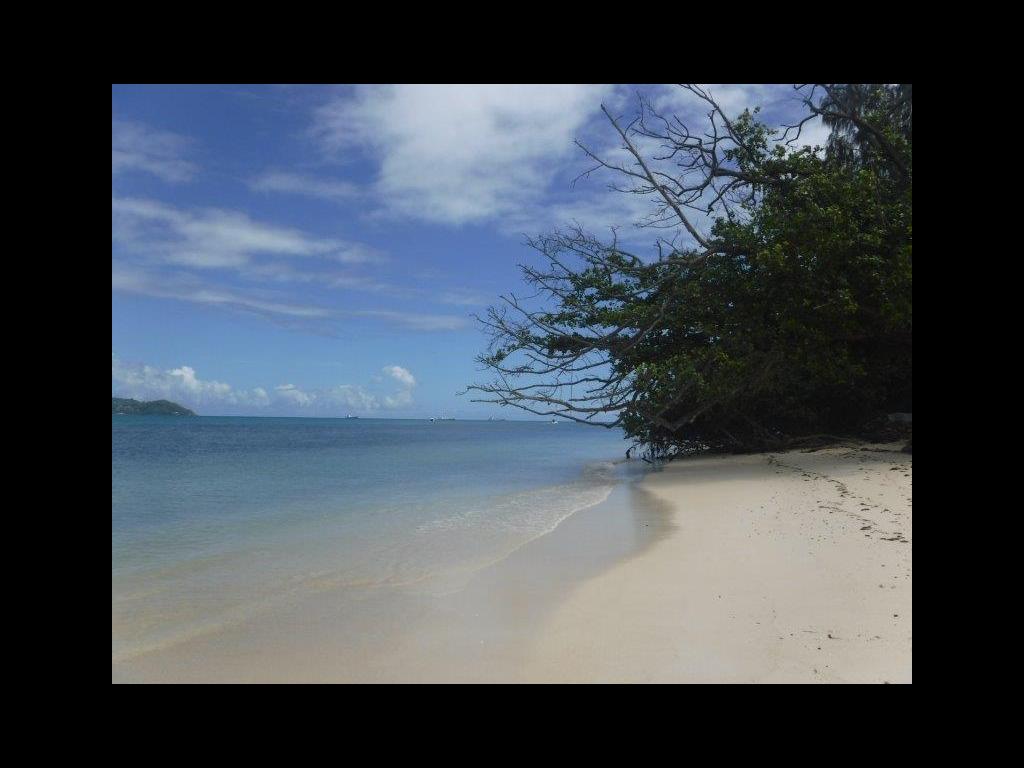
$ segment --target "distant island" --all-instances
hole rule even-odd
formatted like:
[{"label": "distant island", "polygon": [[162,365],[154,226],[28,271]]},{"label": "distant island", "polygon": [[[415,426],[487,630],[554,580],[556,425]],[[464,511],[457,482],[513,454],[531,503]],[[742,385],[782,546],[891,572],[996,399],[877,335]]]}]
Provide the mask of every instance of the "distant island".
[{"label": "distant island", "polygon": [[186,416],[197,416],[194,412],[176,403],[167,400],[141,401],[132,399],[112,397],[112,415],[163,415]]}]

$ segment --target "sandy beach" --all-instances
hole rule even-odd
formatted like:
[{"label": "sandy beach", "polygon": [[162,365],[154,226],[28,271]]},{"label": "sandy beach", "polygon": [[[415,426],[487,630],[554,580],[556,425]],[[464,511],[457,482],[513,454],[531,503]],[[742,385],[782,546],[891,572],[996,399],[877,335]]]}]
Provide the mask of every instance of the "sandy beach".
[{"label": "sandy beach", "polygon": [[313,590],[277,607],[114,664],[114,680],[142,682],[763,682],[912,682],[912,463],[897,445],[852,445],[812,451],[738,456],[706,456],[679,460],[620,484],[607,501],[573,514],[554,530],[471,575],[393,590]]},{"label": "sandy beach", "polygon": [[111,459],[111,664],[115,684],[706,684],[912,684],[913,83],[706,83],[612,82],[330,83],[112,83]]},{"label": "sandy beach", "polygon": [[644,479],[639,485],[671,506],[666,535],[644,552],[583,583],[561,603],[541,629],[522,675],[528,679],[563,682],[825,682],[904,683],[912,680],[912,462],[896,445],[834,447],[818,451],[724,457],[701,457],[673,462]]}]

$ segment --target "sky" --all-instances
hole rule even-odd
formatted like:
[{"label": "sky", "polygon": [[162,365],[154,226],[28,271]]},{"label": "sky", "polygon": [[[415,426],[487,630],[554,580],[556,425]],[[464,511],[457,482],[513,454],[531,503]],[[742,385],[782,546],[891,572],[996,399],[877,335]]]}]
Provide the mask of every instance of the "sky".
[{"label": "sky", "polygon": [[[634,250],[648,250],[667,233],[633,226],[651,210],[651,201],[607,189],[616,180],[600,172],[572,182],[592,164],[574,143],[577,139],[611,158],[622,156],[617,138],[600,107],[628,118],[637,112],[637,94],[694,125],[702,125],[705,109],[677,86],[545,85],[168,86],[116,85],[112,89],[112,395],[176,401],[206,415],[522,418],[530,415],[472,402],[465,386],[489,379],[474,358],[486,349],[487,337],[473,319],[506,292],[523,290],[518,264],[537,262],[525,239],[577,222],[602,237],[615,225]],[[773,126],[793,122],[804,114],[792,85],[717,85],[709,90],[729,115],[760,105],[763,119]],[[827,133],[813,122],[804,129],[800,144],[822,144]]]}]

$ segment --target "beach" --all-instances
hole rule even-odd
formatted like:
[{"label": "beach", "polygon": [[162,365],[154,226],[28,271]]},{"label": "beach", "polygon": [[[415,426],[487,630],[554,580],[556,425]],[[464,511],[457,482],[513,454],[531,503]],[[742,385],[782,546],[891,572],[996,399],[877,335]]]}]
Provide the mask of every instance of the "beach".
[{"label": "beach", "polygon": [[911,83],[311,83],[112,84],[112,683],[912,684],[913,167]]},{"label": "beach", "polygon": [[[686,458],[651,468],[639,461],[617,462],[612,486],[608,466],[578,482],[496,498],[455,515],[452,497],[413,516],[408,508],[375,506],[359,530],[335,501],[316,503],[317,526],[301,538],[295,531],[310,512],[277,523],[253,546],[228,527],[215,541],[241,549],[213,556],[176,555],[169,565],[137,571],[123,567],[114,574],[114,682],[911,682],[912,619],[911,545],[912,459],[895,445],[850,445],[812,451]],[[376,523],[399,515],[421,533],[402,550],[374,549],[367,564],[346,553],[355,531],[362,546],[394,544],[397,528]],[[589,432],[552,444],[541,429],[517,427],[500,438],[552,452],[586,444]],[[492,441],[486,425],[462,425],[450,438]],[[147,532],[143,553],[165,540]],[[192,554],[195,546],[175,536],[174,546]],[[238,425],[211,422],[212,435]],[[408,424],[399,435],[407,440],[420,427]],[[265,519],[249,512],[246,528]]]},{"label": "beach", "polygon": [[852,445],[809,452],[699,457],[673,462],[646,477],[640,485],[672,508],[666,535],[644,552],[583,583],[557,608],[540,632],[523,675],[527,678],[555,682],[910,683],[912,674],[912,462],[898,445]]}]

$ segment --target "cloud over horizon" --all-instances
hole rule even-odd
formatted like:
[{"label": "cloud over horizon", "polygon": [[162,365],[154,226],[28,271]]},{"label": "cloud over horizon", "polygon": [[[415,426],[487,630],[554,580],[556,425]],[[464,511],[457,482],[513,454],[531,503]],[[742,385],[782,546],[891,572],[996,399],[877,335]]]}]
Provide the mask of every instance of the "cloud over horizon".
[{"label": "cloud over horizon", "polygon": [[[699,131],[706,125],[706,106],[676,85],[482,85],[203,86],[112,86],[112,348],[128,359],[160,362],[168,367],[122,363],[114,384],[151,397],[174,395],[214,411],[296,414],[385,412],[385,408],[491,414],[484,407],[451,398],[477,375],[476,357],[487,343],[485,330],[472,319],[509,292],[525,292],[519,265],[537,265],[541,259],[523,240],[578,225],[604,241],[614,227],[620,246],[644,259],[657,257],[655,242],[663,238],[687,245],[680,228],[635,228],[657,208],[651,197],[610,191],[609,186],[629,181],[604,169],[587,174],[594,164],[573,142],[578,141],[613,161],[633,162],[600,109],[602,104],[627,123],[636,115],[640,95]],[[731,113],[760,104],[765,123],[776,127],[800,118],[792,86],[711,85],[711,91]],[[819,123],[807,124],[801,143],[823,143],[827,133]],[[359,379],[324,380],[324,366],[360,372]],[[680,173],[670,157],[656,162],[662,172]],[[696,210],[692,219],[703,230],[710,222]],[[254,366],[265,372],[251,381]]]},{"label": "cloud over horizon", "polygon": [[395,384],[394,392],[374,392],[362,385],[342,384],[327,388],[304,390],[289,382],[268,388],[237,389],[224,382],[200,378],[195,369],[187,365],[165,370],[141,363],[123,362],[116,353],[112,353],[112,396],[144,400],[163,399],[173,400],[198,411],[214,409],[214,415],[257,411],[269,415],[295,415],[342,416],[354,411],[364,414],[385,410],[397,410],[413,405],[413,391],[418,382],[409,369],[396,365],[385,366],[380,372]]}]

